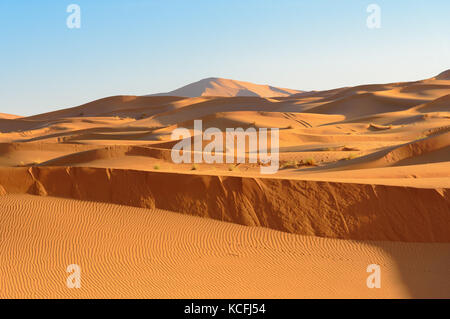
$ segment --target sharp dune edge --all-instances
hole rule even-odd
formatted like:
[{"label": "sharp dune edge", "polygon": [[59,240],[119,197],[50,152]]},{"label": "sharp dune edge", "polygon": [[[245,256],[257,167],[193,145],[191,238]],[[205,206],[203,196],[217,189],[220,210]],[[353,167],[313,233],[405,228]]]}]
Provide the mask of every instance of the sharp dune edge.
[{"label": "sharp dune edge", "polygon": [[[450,298],[450,79],[448,70],[434,77],[419,81],[356,86],[323,91],[305,92],[218,78],[208,78],[168,93],[149,96],[113,96],[71,108],[25,117],[0,113],[0,298],[243,298],[411,298]],[[174,164],[171,159],[171,132],[178,127],[185,127],[192,133],[194,119],[202,119],[204,128],[278,128],[280,135],[280,170],[272,176],[261,175],[257,164]],[[82,267],[82,289],[66,289],[67,266],[74,263]],[[380,264],[382,271],[382,289],[367,289],[368,264]]]},{"label": "sharp dune edge", "polygon": [[[346,239],[403,241],[408,242],[450,242],[450,221],[448,217],[450,209],[450,191],[446,189],[423,189],[404,187],[327,182],[299,181],[279,179],[177,174],[111,169],[72,167],[50,168],[33,167],[29,168],[0,169],[0,192],[7,194],[27,194],[49,196],[110,203],[147,208],[156,208],[250,226],[262,226],[278,230],[297,234]],[[427,213],[423,215],[425,204]]]}]

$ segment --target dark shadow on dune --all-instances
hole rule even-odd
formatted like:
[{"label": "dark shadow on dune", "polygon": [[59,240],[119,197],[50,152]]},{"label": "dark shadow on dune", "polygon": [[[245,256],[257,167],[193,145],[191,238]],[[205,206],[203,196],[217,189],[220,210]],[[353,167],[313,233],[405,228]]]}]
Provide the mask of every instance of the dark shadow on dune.
[{"label": "dark shadow on dune", "polygon": [[[450,298],[450,243],[411,243],[389,242],[373,242],[369,244],[380,249],[390,256],[392,260],[396,263],[396,267],[404,286],[408,288],[409,293],[412,298]],[[374,260],[373,263],[377,264],[382,262]]]},{"label": "dark shadow on dune", "polygon": [[[351,229],[348,237],[351,238],[360,234],[367,234],[375,240],[361,241],[361,245],[367,245],[383,251],[394,262],[403,285],[407,288],[411,298],[450,298],[450,242],[432,242],[434,235],[440,232],[436,229],[436,224],[429,220],[434,218],[433,211],[426,209],[431,206],[428,201],[432,201],[432,196],[414,205],[424,217],[423,219],[411,217],[415,224],[408,224],[409,216],[397,216],[392,220],[390,234],[381,232],[379,236],[388,237],[400,235],[406,241],[398,241],[398,238],[392,238],[392,241],[380,241],[376,239],[377,231],[382,232],[386,227],[386,223],[380,221],[380,215],[371,214],[369,221],[359,224],[353,236]],[[365,212],[367,207],[376,206],[376,198],[370,198],[348,207],[349,210]],[[389,278],[383,277],[384,260],[371,260],[370,263],[381,265],[381,290]],[[383,206],[393,206],[392,215],[398,214],[397,206],[402,203],[391,204],[387,203]],[[447,198],[448,211],[450,212],[450,202]],[[378,225],[384,225],[381,229],[377,230]],[[417,242],[412,241],[413,237],[417,237]],[[408,200],[408,197],[399,200]],[[431,242],[425,242],[427,238]]]},{"label": "dark shadow on dune", "polygon": [[259,97],[259,95],[249,90],[245,89],[240,89],[236,94],[236,96],[241,97]]}]

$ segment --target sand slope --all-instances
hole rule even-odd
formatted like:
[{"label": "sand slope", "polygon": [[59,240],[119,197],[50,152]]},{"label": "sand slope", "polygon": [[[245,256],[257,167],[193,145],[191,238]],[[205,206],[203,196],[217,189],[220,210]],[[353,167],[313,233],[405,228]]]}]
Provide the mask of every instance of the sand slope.
[{"label": "sand slope", "polygon": [[0,119],[15,119],[20,118],[20,116],[8,114],[2,113],[0,113]]},{"label": "sand slope", "polygon": [[450,81],[450,69],[448,70],[447,70],[441,73],[433,79],[439,80],[443,80]]},{"label": "sand slope", "polygon": [[[175,214],[167,211],[143,209],[121,206],[25,195],[0,196],[1,241],[0,250],[1,298],[237,298],[375,298],[450,297],[449,283],[450,244],[412,244],[381,242],[361,242],[298,236],[262,228],[246,227],[205,219]],[[366,269],[369,264],[381,265],[381,289],[368,289],[366,285],[367,275]],[[81,289],[66,288],[67,268],[71,263],[81,266]]]}]

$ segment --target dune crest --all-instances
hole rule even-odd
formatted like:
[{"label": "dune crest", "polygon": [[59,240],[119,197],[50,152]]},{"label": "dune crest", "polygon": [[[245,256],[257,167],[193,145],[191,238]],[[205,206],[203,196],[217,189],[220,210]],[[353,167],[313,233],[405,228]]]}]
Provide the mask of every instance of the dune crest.
[{"label": "dune crest", "polygon": [[10,114],[0,113],[0,119],[16,119],[21,117],[22,116],[14,115]]},{"label": "dune crest", "polygon": [[437,76],[434,78],[437,80],[443,80],[450,81],[450,69],[447,70],[441,73]]}]

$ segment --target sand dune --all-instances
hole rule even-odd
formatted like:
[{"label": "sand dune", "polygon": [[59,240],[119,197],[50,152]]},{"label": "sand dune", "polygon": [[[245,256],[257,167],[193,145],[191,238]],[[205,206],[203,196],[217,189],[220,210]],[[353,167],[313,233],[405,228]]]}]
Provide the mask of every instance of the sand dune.
[{"label": "sand dune", "polygon": [[15,119],[20,118],[20,116],[8,114],[2,113],[0,113],[0,119]]},{"label": "sand dune", "polygon": [[328,168],[339,169],[356,169],[380,167],[410,165],[427,163],[450,162],[450,132],[434,135],[412,142],[400,146],[396,146],[389,148],[364,156],[344,162],[338,163],[329,166]]},{"label": "sand dune", "polygon": [[418,111],[423,113],[430,112],[448,112],[450,107],[450,94],[449,94],[436,99],[431,102],[421,105],[416,108]]},{"label": "sand dune", "polygon": [[[3,286],[0,297],[385,297],[450,297],[448,269],[450,216],[450,74],[448,70],[435,77],[418,81],[355,86],[323,91],[304,92],[223,79],[210,78],[168,93],[175,96],[113,96],[71,108],[27,117],[18,117],[0,114],[0,269]],[[259,163],[223,164],[174,164],[170,155],[174,143],[170,135],[175,128],[184,127],[192,133],[195,119],[203,120],[203,128],[279,128],[280,168],[273,176],[261,176]],[[80,262],[87,271],[86,290],[68,291],[64,285],[66,264]],[[382,264],[387,280],[381,290],[367,290],[365,267],[372,262]]]},{"label": "sand dune", "polygon": [[54,158],[58,158],[66,155],[71,154],[75,151],[82,151],[92,149],[92,147],[81,145],[66,145],[64,146],[56,144],[43,145],[38,143],[25,145],[16,143],[6,143],[4,144],[0,144],[0,166],[19,166],[36,165],[45,162]]},{"label": "sand dune", "polygon": [[247,82],[233,80],[229,79],[217,78],[211,77],[192,83],[170,92],[155,94],[152,96],[159,96],[163,95],[168,96],[181,96],[188,97],[211,96],[220,96],[224,97],[243,96],[266,97],[278,97],[287,96],[301,92],[302,91],[275,87],[267,85],[260,85]]},{"label": "sand dune", "polygon": [[[138,207],[163,209],[251,226],[261,226],[298,234],[347,239],[404,241],[413,242],[450,242],[448,231],[450,225],[448,215],[450,204],[448,189],[434,189],[399,187],[330,182],[323,182],[231,176],[215,176],[195,174],[183,174],[112,169],[75,167],[45,168],[35,167],[29,168],[0,169],[0,185],[7,194],[27,194],[59,197],[120,204]],[[422,212],[424,201],[430,213],[425,217]]]},{"label": "sand dune", "polygon": [[[0,201],[2,243],[0,250],[0,272],[2,276],[1,298],[150,298],[305,298],[371,298],[448,297],[449,259],[450,244],[432,244],[376,242],[362,242],[293,235],[263,228],[247,227],[195,217],[181,215],[166,211],[25,195],[6,195]],[[367,275],[366,269],[369,264],[379,264],[382,272],[382,289],[369,289],[366,285]],[[66,269],[69,264],[78,264],[81,270],[81,289],[68,289],[66,285],[67,274]]]},{"label": "sand dune", "polygon": [[391,96],[382,96],[371,93],[360,93],[318,106],[307,110],[307,112],[323,114],[341,114],[346,116],[346,118],[365,116],[373,114],[406,110],[423,102],[425,100],[415,99],[408,99]]},{"label": "sand dune", "polygon": [[53,120],[64,118],[97,116],[109,116],[113,117],[122,115],[137,114],[142,110],[151,111],[149,115],[152,115],[152,112],[156,114],[170,107],[171,103],[184,99],[181,97],[148,97],[126,96],[115,96],[98,100],[79,106],[67,109],[47,113],[24,118],[24,119],[33,121],[38,120]]},{"label": "sand dune", "polygon": [[450,69],[448,70],[447,70],[441,73],[433,79],[440,80],[450,81]]}]

